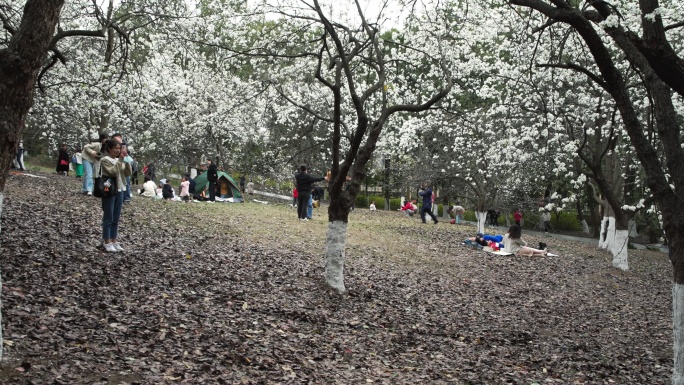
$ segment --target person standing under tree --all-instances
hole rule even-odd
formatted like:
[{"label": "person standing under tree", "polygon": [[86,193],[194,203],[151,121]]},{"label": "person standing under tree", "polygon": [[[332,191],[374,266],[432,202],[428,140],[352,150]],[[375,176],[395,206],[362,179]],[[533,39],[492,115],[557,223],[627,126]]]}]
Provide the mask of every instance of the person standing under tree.
[{"label": "person standing under tree", "polygon": [[545,210],[542,214],[542,217],[544,228],[545,233],[548,233],[550,230],[550,225],[551,215],[549,210]]},{"label": "person standing under tree", "polygon": [[74,151],[76,151],[72,156],[72,163],[74,167],[75,174],[77,178],[82,178],[83,174],[82,153],[80,152],[78,148]]},{"label": "person standing under tree", "polygon": [[211,159],[207,159],[207,179],[209,183],[209,202],[215,202],[216,188],[216,183],[218,179],[217,168],[215,164],[213,163]]},{"label": "person standing under tree", "polygon": [[82,159],[84,170],[82,192],[87,195],[92,195],[93,187],[93,174],[97,164],[98,166],[102,154],[101,150],[104,142],[106,141],[108,137],[106,133],[100,133],[98,139],[91,139],[92,142],[83,147],[82,155]]},{"label": "person standing under tree", "polygon": [[521,213],[520,209],[516,209],[513,215],[515,223],[519,226],[522,226],[521,223],[523,216],[522,211]]},{"label": "person standing under tree", "polygon": [[59,175],[64,175],[68,176],[70,159],[67,149],[67,144],[62,144],[58,155],[58,159],[57,163],[56,170]]},{"label": "person standing under tree", "polygon": [[245,178],[244,174],[242,175],[241,175],[239,183],[240,187],[240,192],[244,194],[245,192]]},{"label": "person standing under tree", "polygon": [[307,209],[310,196],[314,183],[323,180],[328,180],[328,177],[314,177],[308,174],[306,165],[300,165],[299,172],[295,175],[297,194],[298,194],[297,201],[298,218],[301,220],[307,220]]},{"label": "person standing under tree", "polygon": [[419,193],[423,198],[423,204],[421,210],[421,219],[423,223],[426,223],[426,218],[425,214],[428,213],[436,225],[438,221],[436,217],[432,211],[433,192],[429,185],[426,183],[423,187]]},{"label": "person standing under tree", "polygon": [[110,252],[123,252],[124,250],[117,240],[119,223],[123,202],[123,196],[125,189],[125,177],[130,176],[131,172],[130,165],[123,161],[124,156],[121,152],[121,146],[117,140],[110,140],[106,142],[105,151],[105,156],[101,159],[102,177],[108,177],[112,186],[117,192],[113,195],[108,195],[102,198],[102,208],[103,212],[102,227],[102,246],[105,251]]}]

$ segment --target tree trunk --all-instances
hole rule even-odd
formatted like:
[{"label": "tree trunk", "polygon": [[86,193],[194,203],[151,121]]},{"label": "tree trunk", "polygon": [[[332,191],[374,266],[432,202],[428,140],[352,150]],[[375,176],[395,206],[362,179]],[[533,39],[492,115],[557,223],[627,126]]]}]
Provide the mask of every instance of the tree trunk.
[{"label": "tree trunk", "polygon": [[329,222],[326,243],[325,266],[325,280],[328,285],[342,294],[347,291],[344,284],[344,274],[345,252],[347,229],[347,222],[339,220]]},{"label": "tree trunk", "polygon": [[[0,329],[0,361],[2,361],[3,351],[4,341],[3,334],[1,328]],[[2,212],[4,197],[4,193],[0,191],[0,217],[2,217]],[[0,325],[2,325],[2,304],[1,295],[0,298]],[[2,293],[2,281],[0,278],[0,293]],[[1,224],[0,222],[0,234],[1,232]]]},{"label": "tree trunk", "polygon": [[[0,215],[1,213],[5,187],[11,163],[15,156],[19,140],[22,134],[26,117],[33,103],[35,86],[38,73],[45,59],[59,16],[64,0],[27,0],[19,27],[11,37],[7,48],[0,50]],[[2,331],[0,327],[0,360],[2,357]]]},{"label": "tree trunk", "polygon": [[626,271],[628,270],[628,248],[629,234],[628,230],[624,229],[615,229],[614,236],[612,246],[610,250],[613,255],[613,267]]},{"label": "tree trunk", "polygon": [[485,224],[487,216],[487,215],[486,211],[478,211],[477,213],[476,211],[477,227],[477,232],[485,234]]},{"label": "tree trunk", "polygon": [[597,247],[600,249],[603,249],[606,240],[608,224],[608,217],[603,217],[600,223],[599,239]]},{"label": "tree trunk", "polygon": [[629,222],[628,226],[629,232],[629,237],[634,238],[638,237],[639,235],[637,229],[636,222],[634,219],[630,219]]},{"label": "tree trunk", "polygon": [[590,233],[590,230],[588,224],[585,219],[581,219],[581,222],[582,232],[588,234]]},{"label": "tree trunk", "polygon": [[675,281],[672,288],[673,318],[674,356],[674,363],[672,381],[672,385],[684,385],[684,283],[678,283]]}]

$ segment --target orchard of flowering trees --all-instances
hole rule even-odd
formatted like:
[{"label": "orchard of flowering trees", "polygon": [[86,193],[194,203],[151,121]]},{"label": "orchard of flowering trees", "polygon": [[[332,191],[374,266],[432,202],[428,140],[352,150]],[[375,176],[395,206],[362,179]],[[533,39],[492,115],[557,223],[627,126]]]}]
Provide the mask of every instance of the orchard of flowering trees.
[{"label": "orchard of flowering trees", "polygon": [[[99,132],[122,132],[139,161],[154,160],[167,167],[192,165],[214,156],[228,170],[276,180],[287,180],[298,163],[306,163],[320,173],[331,170],[328,238],[326,242],[326,283],[343,293],[346,229],[351,206],[368,171],[374,152],[389,158],[416,182],[428,180],[436,184],[442,194],[475,210],[482,232],[487,208],[497,207],[575,211],[583,222],[586,207],[601,206],[599,247],[612,253],[614,268],[628,270],[628,237],[637,218],[656,218],[666,233],[674,272],[673,292],[675,343],[674,384],[684,384],[684,153],[681,133],[684,89],[684,4],[674,0],[587,2],[559,0],[418,1],[347,2],[278,0],[260,1],[44,0],[0,1],[1,125],[0,209],[10,161],[20,139],[41,141],[47,151],[61,141],[78,146]],[[347,176],[351,177],[350,189],[344,189]]]}]

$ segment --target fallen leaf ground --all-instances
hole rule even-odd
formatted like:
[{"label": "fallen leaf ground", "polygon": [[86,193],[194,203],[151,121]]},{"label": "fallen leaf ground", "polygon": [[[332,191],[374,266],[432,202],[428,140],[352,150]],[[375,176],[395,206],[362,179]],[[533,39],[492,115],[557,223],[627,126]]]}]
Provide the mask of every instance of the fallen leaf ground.
[{"label": "fallen leaf ground", "polygon": [[346,274],[347,296],[331,293],[321,281],[326,226],[325,209],[316,209],[314,221],[301,223],[288,205],[155,202],[141,198],[124,207],[121,234],[125,254],[105,254],[96,249],[100,236],[101,211],[98,198],[81,196],[78,179],[42,173],[47,179],[13,175],[8,182],[2,220],[2,307],[6,357],[0,371],[1,384],[429,384],[669,384],[672,366],[671,267],[664,253],[630,249],[630,272],[611,269],[610,258],[589,244],[526,236],[528,242],[544,241],[561,257],[545,258],[496,257],[459,245],[475,228],[444,223],[423,225],[396,212],[369,213],[362,209],[351,214],[348,236]]}]

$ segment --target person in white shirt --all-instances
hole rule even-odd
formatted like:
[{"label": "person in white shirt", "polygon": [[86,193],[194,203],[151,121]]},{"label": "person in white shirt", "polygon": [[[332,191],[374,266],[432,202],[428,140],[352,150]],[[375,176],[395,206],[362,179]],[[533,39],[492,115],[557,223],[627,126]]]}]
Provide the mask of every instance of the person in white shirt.
[{"label": "person in white shirt", "polygon": [[145,181],[140,191],[140,195],[147,197],[154,198],[156,195],[156,185],[154,181],[152,181],[149,175],[145,175]]}]

